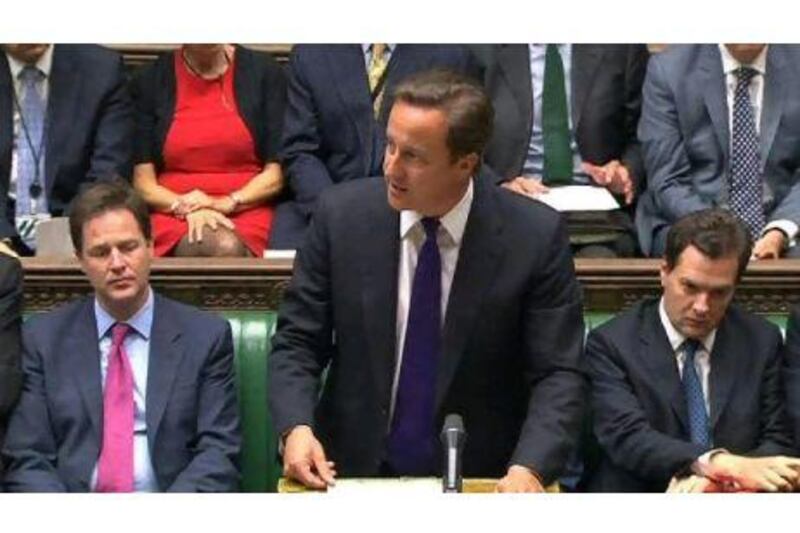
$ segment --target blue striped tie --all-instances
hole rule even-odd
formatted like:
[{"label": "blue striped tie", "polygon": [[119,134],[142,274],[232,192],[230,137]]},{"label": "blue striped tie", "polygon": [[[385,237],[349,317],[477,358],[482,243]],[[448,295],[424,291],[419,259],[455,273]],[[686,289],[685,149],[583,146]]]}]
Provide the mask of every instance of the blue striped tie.
[{"label": "blue striped tie", "polygon": [[434,405],[437,368],[441,350],[441,260],[437,240],[438,219],[424,218],[422,222],[426,235],[426,240],[421,248],[413,280],[400,375],[396,396],[395,408],[387,448],[387,461],[395,475],[425,475],[433,473],[435,466],[436,452],[434,420]]},{"label": "blue striped tie", "polygon": [[695,356],[700,344],[696,339],[687,339],[682,346],[685,357],[683,367],[682,383],[687,406],[689,421],[690,437],[692,442],[701,445],[706,449],[710,449],[711,445],[709,422],[701,383],[695,365]]}]

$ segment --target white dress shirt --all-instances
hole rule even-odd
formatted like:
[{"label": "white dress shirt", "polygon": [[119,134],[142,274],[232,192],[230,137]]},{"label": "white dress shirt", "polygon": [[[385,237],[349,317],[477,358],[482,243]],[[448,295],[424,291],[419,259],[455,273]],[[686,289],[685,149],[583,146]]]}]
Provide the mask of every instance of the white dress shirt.
[{"label": "white dress shirt", "polygon": [[[9,186],[8,191],[11,198],[16,198],[16,188],[18,168],[17,151],[20,142],[25,142],[21,124],[21,119],[18,106],[12,103],[13,115],[13,130],[12,151]],[[50,73],[52,69],[53,45],[50,45],[34,65],[44,74],[44,78],[37,84],[37,89],[46,107],[49,94]],[[22,71],[27,65],[6,53],[14,90],[21,105],[25,96],[23,86],[19,76]]]},{"label": "white dress shirt", "polygon": [[[400,229],[401,249],[398,273],[398,292],[396,330],[396,366],[392,390],[390,421],[393,415],[400,374],[412,285],[420,249],[425,241],[425,232],[421,222],[423,215],[414,211],[405,210],[400,213]],[[440,225],[437,231],[437,239],[441,260],[441,295],[442,325],[444,325],[451,288],[458,260],[461,245],[467,221],[472,205],[474,190],[472,180],[460,201],[446,214],[440,218]]]},{"label": "white dress shirt", "polygon": [[[764,87],[765,83],[768,45],[767,44],[751,64],[744,65],[732,56],[724,44],[719,44],[726,85],[726,97],[728,112],[729,136],[730,134],[729,149],[732,153],[733,127],[733,112],[735,93],[737,82],[735,71],[742,66],[746,66],[758,72],[752,79],[749,86],[749,94],[754,114],[756,132],[760,137],[761,125],[761,119],[763,108]],[[763,230],[762,235],[771,229],[779,229],[788,236],[789,244],[793,245],[798,232],[798,225],[789,219],[770,221]]]}]

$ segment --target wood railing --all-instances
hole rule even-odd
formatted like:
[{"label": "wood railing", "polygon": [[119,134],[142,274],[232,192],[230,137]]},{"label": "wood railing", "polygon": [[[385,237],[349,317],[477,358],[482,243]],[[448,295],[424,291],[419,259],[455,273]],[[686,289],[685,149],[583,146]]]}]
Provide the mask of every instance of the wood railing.
[{"label": "wood railing", "polygon": [[[157,259],[152,266],[151,279],[153,286],[164,294],[204,308],[216,310],[276,310],[292,273],[292,258],[245,259]],[[576,264],[577,275],[584,291],[585,309],[590,312],[615,312],[628,307],[645,296],[660,294],[659,260],[605,260],[577,259]],[[734,299],[746,308],[763,314],[786,313],[791,305],[800,301],[800,259],[752,263],[741,282]],[[76,260],[65,259],[23,258],[25,274],[25,304],[28,311],[44,310],[89,292],[90,287]]]}]

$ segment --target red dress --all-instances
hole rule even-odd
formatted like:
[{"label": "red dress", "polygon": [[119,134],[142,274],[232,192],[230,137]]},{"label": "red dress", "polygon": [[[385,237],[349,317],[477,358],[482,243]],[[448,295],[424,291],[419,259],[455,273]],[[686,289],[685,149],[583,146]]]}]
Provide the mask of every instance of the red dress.
[{"label": "red dress", "polygon": [[[264,168],[257,156],[253,139],[238,111],[233,85],[234,57],[222,78],[211,80],[202,79],[191,72],[185,64],[179,51],[174,54],[176,81],[176,97],[175,114],[164,144],[163,156],[164,166],[158,177],[159,184],[179,194],[185,194],[196,188],[212,196],[226,195],[241,188]],[[261,258],[266,247],[273,214],[272,206],[263,205],[230,215],[237,234],[254,256]],[[166,213],[153,213],[152,220],[155,254],[160,257],[168,254],[188,232],[187,222]]]}]

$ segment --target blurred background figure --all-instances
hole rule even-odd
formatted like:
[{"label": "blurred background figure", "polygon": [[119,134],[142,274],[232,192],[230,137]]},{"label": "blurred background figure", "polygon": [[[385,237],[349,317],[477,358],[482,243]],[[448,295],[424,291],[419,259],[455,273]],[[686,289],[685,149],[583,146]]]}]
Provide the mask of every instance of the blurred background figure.
[{"label": "blurred background figure", "polygon": [[185,46],[160,58],[136,77],[133,83],[136,114],[134,185],[151,208],[156,256],[262,256],[269,236],[273,214],[271,202],[281,190],[283,181],[278,155],[285,99],[285,80],[279,65],[267,54],[228,44],[199,44]]},{"label": "blurred background figure", "polygon": [[0,59],[0,242],[0,250],[21,255],[32,255],[36,245],[36,229],[39,223],[53,217],[66,216],[70,203],[85,183],[114,176],[130,177],[133,133],[133,111],[120,55],[99,46],[82,44],[5,44]]}]

